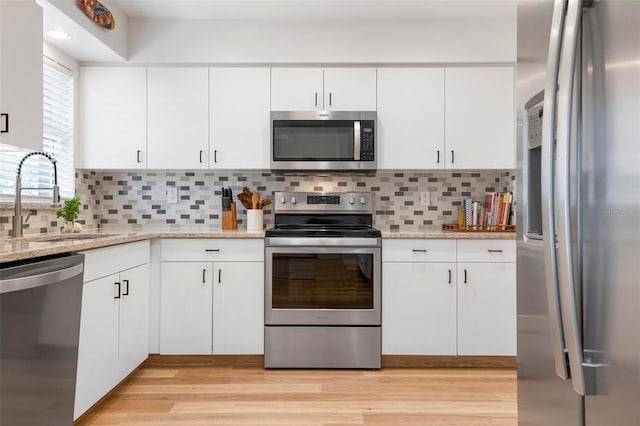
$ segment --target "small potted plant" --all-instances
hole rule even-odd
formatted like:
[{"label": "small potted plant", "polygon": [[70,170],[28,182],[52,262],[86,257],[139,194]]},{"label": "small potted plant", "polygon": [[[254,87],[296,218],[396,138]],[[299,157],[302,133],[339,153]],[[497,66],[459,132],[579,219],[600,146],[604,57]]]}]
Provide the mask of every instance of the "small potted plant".
[{"label": "small potted plant", "polygon": [[66,221],[62,232],[80,232],[82,229],[82,224],[75,222],[79,214],[81,201],[79,196],[75,196],[73,199],[65,200],[63,206],[57,210],[56,215],[59,219],[61,217]]}]

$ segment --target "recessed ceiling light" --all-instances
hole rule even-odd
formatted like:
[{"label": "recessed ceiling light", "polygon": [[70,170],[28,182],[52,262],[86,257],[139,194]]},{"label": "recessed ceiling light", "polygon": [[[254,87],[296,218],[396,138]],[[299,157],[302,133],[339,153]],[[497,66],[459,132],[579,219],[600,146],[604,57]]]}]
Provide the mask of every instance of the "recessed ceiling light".
[{"label": "recessed ceiling light", "polygon": [[47,33],[50,37],[63,40],[72,38],[71,37],[71,35],[61,30],[51,30],[47,31]]}]

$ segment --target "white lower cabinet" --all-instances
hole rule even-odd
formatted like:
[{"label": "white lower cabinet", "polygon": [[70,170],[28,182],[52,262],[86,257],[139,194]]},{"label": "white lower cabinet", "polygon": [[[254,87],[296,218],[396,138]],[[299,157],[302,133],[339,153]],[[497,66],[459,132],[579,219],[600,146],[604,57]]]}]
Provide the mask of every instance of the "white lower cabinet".
[{"label": "white lower cabinet", "polygon": [[262,240],[197,240],[171,239],[162,241],[160,324],[160,354],[263,354],[264,306],[264,244]]},{"label": "white lower cabinet", "polygon": [[75,420],[107,393],[147,358],[149,337],[149,243],[144,241],[129,244],[98,249],[85,252],[85,282],[83,286],[74,416]]},{"label": "white lower cabinet", "polygon": [[212,282],[212,262],[162,262],[161,269],[161,287],[160,354],[211,354]]},{"label": "white lower cabinet", "polygon": [[516,355],[516,287],[515,283],[516,263],[458,263],[458,355]]},{"label": "white lower cabinet", "polygon": [[391,240],[383,242],[382,323],[382,353],[386,355],[466,355],[511,356],[516,354],[516,270],[514,241],[488,240]]},{"label": "white lower cabinet", "polygon": [[385,262],[383,266],[382,309],[382,350],[384,354],[396,354],[417,355],[421,354],[444,355],[456,355],[456,304],[455,263],[399,263]]},{"label": "white lower cabinet", "polygon": [[264,332],[264,262],[220,262],[214,264],[213,303],[213,354],[262,354],[264,350],[263,340]]},{"label": "white lower cabinet", "polygon": [[114,298],[115,292],[114,283],[118,281],[120,274],[114,274],[84,284],[83,288],[81,320],[74,414],[74,419],[76,419],[102,397],[110,389],[117,384],[117,360],[119,308],[118,300]]}]

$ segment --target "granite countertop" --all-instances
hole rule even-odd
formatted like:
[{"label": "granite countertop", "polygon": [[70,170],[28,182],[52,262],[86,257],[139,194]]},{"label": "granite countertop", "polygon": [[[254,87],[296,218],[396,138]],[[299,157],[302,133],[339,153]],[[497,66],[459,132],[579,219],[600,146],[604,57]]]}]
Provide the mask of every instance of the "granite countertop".
[{"label": "granite countertop", "polygon": [[[74,251],[81,251],[138,241],[160,238],[210,238],[215,239],[236,238],[259,239],[264,238],[264,231],[249,232],[245,229],[226,231],[216,228],[174,228],[154,227],[134,229],[123,227],[88,229],[79,234],[71,234],[81,239],[65,239],[70,234],[40,234],[17,239],[9,238],[0,239],[0,262],[5,262]],[[502,239],[511,240],[515,239],[515,232],[448,232],[434,228],[434,230],[409,232],[382,232],[382,238],[387,239]]]},{"label": "granite countertop", "polygon": [[422,231],[404,232],[400,231],[386,232],[382,232],[382,237],[385,239],[494,239],[515,240],[516,236],[516,232],[466,232],[444,231],[441,229],[435,229],[432,231]]},{"label": "granite countertop", "polygon": [[[77,234],[40,234],[16,239],[10,238],[0,239],[0,262],[5,262],[25,259],[67,252],[88,250],[120,244],[157,238],[236,238],[259,239],[264,238],[264,232],[249,232],[245,229],[226,231],[216,228],[187,228],[179,229],[157,228],[148,228],[132,230],[131,228],[109,228],[105,229],[89,229]],[[80,237],[80,239],[65,239],[70,235]]]}]

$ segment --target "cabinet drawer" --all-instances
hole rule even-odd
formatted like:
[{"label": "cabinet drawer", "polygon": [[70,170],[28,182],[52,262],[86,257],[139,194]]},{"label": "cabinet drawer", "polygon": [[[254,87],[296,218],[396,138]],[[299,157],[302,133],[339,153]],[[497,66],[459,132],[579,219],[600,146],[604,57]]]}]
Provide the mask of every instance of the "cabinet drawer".
[{"label": "cabinet drawer", "polygon": [[85,256],[84,275],[84,283],[92,280],[135,267],[149,262],[150,254],[149,241],[139,241],[137,242],[113,246],[82,252]]},{"label": "cabinet drawer", "polygon": [[382,260],[388,262],[456,262],[456,244],[455,240],[440,240],[408,239],[406,240],[383,240],[382,249]]},{"label": "cabinet drawer", "polygon": [[168,261],[264,261],[264,241],[261,239],[164,239],[161,243],[161,261]]},{"label": "cabinet drawer", "polygon": [[485,240],[458,240],[457,244],[458,262],[516,262],[516,245],[514,240],[497,240],[487,239]]}]

